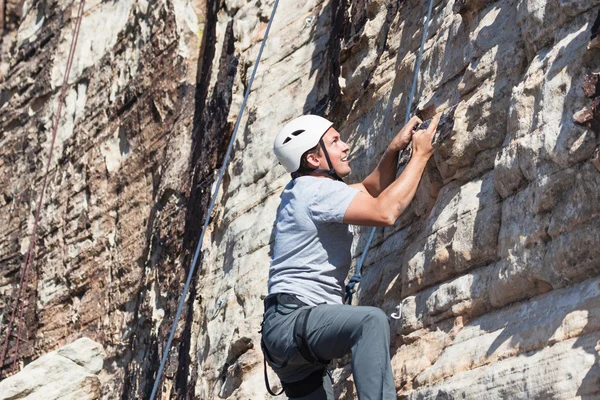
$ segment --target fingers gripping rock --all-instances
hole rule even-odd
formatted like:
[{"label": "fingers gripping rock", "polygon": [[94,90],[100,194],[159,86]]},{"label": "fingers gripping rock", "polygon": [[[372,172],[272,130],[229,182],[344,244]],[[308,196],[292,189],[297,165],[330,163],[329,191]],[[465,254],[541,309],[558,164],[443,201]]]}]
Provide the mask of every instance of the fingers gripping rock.
[{"label": "fingers gripping rock", "polygon": [[[452,132],[454,124],[454,113],[457,107],[456,105],[449,108],[442,113],[436,132],[432,140],[432,145],[435,147],[446,141],[450,136]],[[406,165],[410,160],[412,156],[412,146],[408,146],[401,155],[399,162],[399,166]],[[430,118],[425,121],[416,127],[415,130],[424,130],[428,128],[434,118]]]}]

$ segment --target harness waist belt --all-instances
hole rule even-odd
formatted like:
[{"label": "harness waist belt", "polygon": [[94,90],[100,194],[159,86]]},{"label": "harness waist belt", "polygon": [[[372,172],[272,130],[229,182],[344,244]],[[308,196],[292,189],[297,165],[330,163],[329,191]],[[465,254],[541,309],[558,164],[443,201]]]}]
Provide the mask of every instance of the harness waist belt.
[{"label": "harness waist belt", "polygon": [[294,295],[286,293],[276,293],[268,296],[264,299],[264,308],[265,312],[270,308],[278,304],[292,305],[296,305],[298,308],[303,307],[308,305],[301,301]]}]

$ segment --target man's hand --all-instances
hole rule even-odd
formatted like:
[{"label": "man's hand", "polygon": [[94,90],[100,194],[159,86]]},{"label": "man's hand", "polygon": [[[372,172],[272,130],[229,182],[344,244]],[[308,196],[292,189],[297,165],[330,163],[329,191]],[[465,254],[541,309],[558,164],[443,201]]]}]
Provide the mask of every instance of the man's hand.
[{"label": "man's hand", "polygon": [[413,147],[413,155],[421,157],[428,159],[433,155],[434,149],[432,145],[432,141],[439,122],[440,118],[442,114],[438,112],[433,118],[429,127],[425,130],[419,130],[415,132],[412,137]]},{"label": "man's hand", "polygon": [[412,139],[414,132],[415,134],[414,128],[418,125],[422,123],[422,120],[416,116],[413,116],[408,122],[398,133],[388,146],[388,149],[395,152],[398,152],[406,148]]},{"label": "man's hand", "polygon": [[[347,224],[370,226],[391,226],[406,209],[413,199],[427,163],[434,150],[431,142],[439,122],[441,114],[437,114],[432,120],[428,128],[414,132],[414,128],[422,121],[414,116],[396,137],[390,146],[400,146],[412,138],[413,157],[405,167],[401,175],[390,184],[381,179],[381,174],[375,172],[362,182],[367,191],[362,191],[353,199],[345,213],[343,221]],[[395,165],[389,168],[395,172]],[[369,190],[369,187],[374,187],[378,190]],[[388,163],[393,157],[387,157]],[[383,162],[387,159],[384,153]]]}]

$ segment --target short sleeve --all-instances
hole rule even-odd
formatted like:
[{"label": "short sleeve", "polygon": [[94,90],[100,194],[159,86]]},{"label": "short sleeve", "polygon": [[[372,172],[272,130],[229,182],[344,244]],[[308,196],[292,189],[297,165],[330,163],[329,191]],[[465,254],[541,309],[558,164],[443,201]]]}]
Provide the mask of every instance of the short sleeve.
[{"label": "short sleeve", "polygon": [[321,183],[315,192],[312,201],[309,205],[309,209],[314,220],[318,222],[330,222],[343,223],[343,219],[346,211],[351,202],[360,191],[357,189],[349,186],[343,182],[339,181],[335,181],[328,179],[322,179]]}]

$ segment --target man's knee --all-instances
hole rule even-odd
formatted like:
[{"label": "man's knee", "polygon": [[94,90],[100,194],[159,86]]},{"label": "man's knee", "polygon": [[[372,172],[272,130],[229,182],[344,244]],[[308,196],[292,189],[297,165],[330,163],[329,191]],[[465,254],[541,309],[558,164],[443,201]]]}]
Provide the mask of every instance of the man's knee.
[{"label": "man's knee", "polygon": [[364,309],[365,316],[363,320],[363,325],[371,329],[389,331],[389,321],[387,315],[379,308],[375,307],[365,306]]},{"label": "man's knee", "polygon": [[386,314],[381,309],[374,307],[364,307],[365,309],[360,311],[363,313],[360,325],[353,333],[353,339],[355,343],[364,342],[368,343],[371,345],[378,345],[380,344],[389,346],[390,340],[390,330],[389,321]]}]

